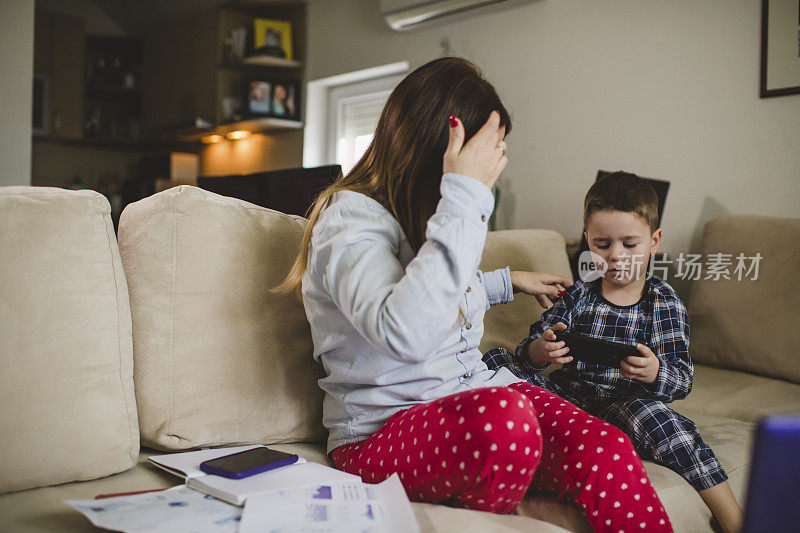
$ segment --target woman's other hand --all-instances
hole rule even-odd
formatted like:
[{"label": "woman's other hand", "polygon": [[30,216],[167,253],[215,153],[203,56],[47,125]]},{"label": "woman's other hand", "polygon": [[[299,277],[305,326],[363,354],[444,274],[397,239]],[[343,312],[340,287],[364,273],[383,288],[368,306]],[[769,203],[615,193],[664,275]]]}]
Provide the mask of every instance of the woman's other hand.
[{"label": "woman's other hand", "polygon": [[449,142],[443,158],[443,173],[456,173],[476,179],[490,188],[494,185],[508,162],[505,152],[507,146],[503,140],[505,136],[505,127],[500,125],[500,113],[493,111],[486,122],[466,144],[464,144],[465,132],[462,122],[456,117],[450,117]]},{"label": "woman's other hand", "polygon": [[527,294],[535,296],[541,307],[547,309],[549,306],[547,302],[548,297],[551,302],[563,295],[563,290],[572,285],[565,277],[542,272],[512,271],[510,273],[511,281],[514,292],[523,292]]}]

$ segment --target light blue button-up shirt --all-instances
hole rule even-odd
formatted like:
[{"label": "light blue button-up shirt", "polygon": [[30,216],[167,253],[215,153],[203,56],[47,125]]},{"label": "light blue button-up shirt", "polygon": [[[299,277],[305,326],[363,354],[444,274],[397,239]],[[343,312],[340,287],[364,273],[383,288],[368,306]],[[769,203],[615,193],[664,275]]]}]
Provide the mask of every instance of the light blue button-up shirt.
[{"label": "light blue button-up shirt", "polygon": [[483,273],[478,270],[494,200],[489,188],[470,177],[449,173],[443,176],[441,186],[442,198],[427,225],[425,242],[415,257],[399,224],[380,203],[362,194],[346,190],[335,194],[313,228],[306,273],[302,281],[303,302],[311,328],[315,359],[323,364],[326,376],[318,382],[324,391],[323,422],[329,431],[328,452],[341,445],[366,439],[398,411],[456,393],[485,386],[503,386],[520,381],[508,369],[489,370],[481,359],[479,345],[483,332],[483,317],[489,306],[514,300],[509,268]]}]

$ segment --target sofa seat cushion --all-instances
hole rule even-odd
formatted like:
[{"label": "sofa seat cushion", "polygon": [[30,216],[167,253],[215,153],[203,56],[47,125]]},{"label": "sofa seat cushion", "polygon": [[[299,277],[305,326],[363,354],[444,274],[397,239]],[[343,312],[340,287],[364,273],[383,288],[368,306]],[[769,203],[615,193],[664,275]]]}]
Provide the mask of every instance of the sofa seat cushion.
[{"label": "sofa seat cushion", "polygon": [[179,186],[128,205],[122,214],[119,229],[120,252],[129,283],[134,335],[135,380],[142,444],[166,451],[232,444],[294,442],[321,439],[326,435],[322,426],[322,392],[317,383],[323,369],[312,359],[312,341],[303,306],[294,294],[274,294],[269,291],[287,275],[299,246],[307,220],[193,187]]},{"label": "sofa seat cushion", "polygon": [[63,484],[0,495],[0,514],[3,518],[0,530],[18,533],[56,533],[60,532],[93,533],[100,531],[79,513],[62,501],[66,499],[91,499],[102,494],[115,494],[172,487],[181,484],[180,479],[157,468],[151,466],[147,460],[147,456],[162,453],[151,449],[142,448],[138,456],[134,468],[119,474],[89,481]]},{"label": "sofa seat cushion", "polygon": [[127,287],[106,198],[97,192],[38,187],[0,187],[0,368],[0,446],[2,461],[0,472],[0,492],[105,476],[130,468],[135,462],[140,442],[134,394],[130,312]]},{"label": "sofa seat cushion", "polygon": [[800,384],[751,374],[750,373],[713,367],[701,364],[695,364],[693,390],[687,398],[673,403],[673,408],[692,418],[696,414],[720,416],[756,423],[760,418],[769,414],[800,412]]},{"label": "sofa seat cushion", "polygon": [[[124,473],[88,482],[72,483],[0,495],[0,516],[4,517],[4,527],[19,533],[75,531],[97,531],[81,515],[62,502],[63,499],[88,499],[99,495],[171,487],[182,483],[178,478],[155,467],[146,460],[148,456],[162,454],[158,450],[144,448],[139,455],[137,467]],[[588,533],[592,530],[576,507],[557,500],[549,494],[529,493],[513,515],[501,515],[428,504],[411,504],[423,533],[503,532],[532,531],[554,532],[568,531]],[[748,469],[753,424],[741,421],[699,414],[697,420],[704,438],[717,454],[729,474],[733,490],[741,502]],[[695,491],[678,475],[664,467],[645,461],[647,472],[669,515],[677,533],[711,532],[709,511]],[[331,466],[324,442],[312,443],[288,443],[271,445],[274,449],[299,454],[308,460]]]},{"label": "sofa seat cushion", "polygon": [[[92,481],[71,483],[0,495],[0,516],[4,517],[0,529],[17,533],[60,533],[66,531],[78,533],[88,533],[98,531],[79,513],[62,501],[66,499],[90,499],[102,494],[112,494],[166,488],[182,484],[180,479],[155,467],[146,460],[148,456],[164,453],[153,449],[143,448],[138,457],[138,464],[132,469],[124,473]],[[501,516],[483,512],[445,507],[438,505],[413,503],[412,507],[420,525],[421,533],[440,533],[451,532],[466,533],[539,531],[543,533],[562,533],[566,530],[545,521],[516,515]],[[325,453],[325,443],[303,443],[271,446],[276,449],[299,454],[311,461],[331,465]]]}]

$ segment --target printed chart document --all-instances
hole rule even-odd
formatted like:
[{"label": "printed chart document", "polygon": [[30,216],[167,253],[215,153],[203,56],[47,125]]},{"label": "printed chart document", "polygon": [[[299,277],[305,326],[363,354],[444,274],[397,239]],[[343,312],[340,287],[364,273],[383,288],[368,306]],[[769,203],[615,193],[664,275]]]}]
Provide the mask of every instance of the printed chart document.
[{"label": "printed chart document", "polygon": [[129,533],[169,533],[182,532],[234,533],[238,531],[242,509],[196,491],[182,485],[164,491],[130,496],[115,497],[98,500],[65,500],[65,502],[83,514],[96,527]]},{"label": "printed chart document", "polygon": [[326,483],[349,482],[360,482],[360,477],[316,463],[308,463],[301,457],[297,463],[240,479],[231,479],[219,476],[206,474],[199,469],[200,462],[260,446],[243,446],[245,447],[222,448],[147,457],[153,464],[165,470],[184,478],[188,487],[220,499],[233,505],[242,506],[249,496],[265,491],[286,490],[308,487]]},{"label": "printed chart document", "polygon": [[346,483],[326,484],[300,489],[283,490],[251,495],[246,502],[239,529],[239,533],[304,533],[419,533],[419,527],[409,501],[396,473],[380,484],[367,484],[360,481]]}]

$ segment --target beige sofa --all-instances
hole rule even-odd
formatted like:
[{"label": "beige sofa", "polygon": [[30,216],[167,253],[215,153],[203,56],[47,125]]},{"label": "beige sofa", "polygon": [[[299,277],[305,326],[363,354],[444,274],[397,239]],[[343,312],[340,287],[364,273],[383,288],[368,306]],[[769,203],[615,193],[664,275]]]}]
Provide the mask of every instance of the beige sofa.
[{"label": "beige sofa", "polygon": [[[269,289],[288,271],[306,221],[183,185],[126,207],[116,240],[105,198],[94,192],[24,187],[0,187],[0,461],[0,531],[86,531],[95,529],[61,500],[173,486],[181,481],[148,465],[146,456],[161,452],[240,443],[267,443],[328,465],[320,421],[322,396],[315,383],[323,372],[312,360],[310,335],[301,304],[291,296],[270,294]],[[705,226],[702,253],[762,254],[758,281],[694,280],[689,310],[693,329],[691,351],[696,363],[694,393],[673,407],[694,419],[729,473],[733,490],[741,502],[744,497],[754,423],[766,413],[800,411],[800,354],[790,345],[800,290],[795,274],[800,267],[800,220],[734,216],[714,220]],[[514,515],[500,516],[430,504],[412,504],[423,531],[589,531],[588,526],[576,509],[545,494],[529,494]],[[569,272],[563,237],[548,230],[515,230],[490,233],[481,267],[488,269],[501,266],[564,273]],[[645,465],[677,531],[710,531],[710,515],[698,496],[679,476],[656,464]],[[515,345],[541,311],[533,299],[524,297],[488,312],[483,348]]]}]

